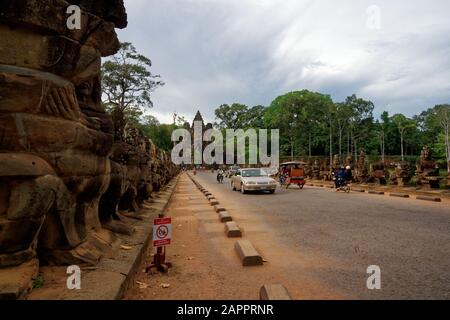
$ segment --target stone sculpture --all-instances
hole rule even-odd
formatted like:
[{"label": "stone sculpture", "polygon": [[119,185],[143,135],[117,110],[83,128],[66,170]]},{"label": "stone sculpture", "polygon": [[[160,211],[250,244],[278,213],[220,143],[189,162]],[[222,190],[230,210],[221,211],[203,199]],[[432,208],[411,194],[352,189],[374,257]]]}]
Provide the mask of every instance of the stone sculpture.
[{"label": "stone sculpture", "polygon": [[391,175],[390,179],[392,183],[401,187],[410,182],[412,177],[411,167],[408,161],[401,161],[399,162],[394,164],[394,170]]},{"label": "stone sculpture", "polygon": [[434,160],[432,154],[432,150],[427,145],[422,148],[420,157],[416,165],[416,177],[418,186],[423,186],[427,188],[439,188],[440,186],[439,168],[437,164]]},{"label": "stone sculpture", "polygon": [[[112,231],[130,234],[133,230],[120,223],[116,204],[105,201],[115,196],[124,204],[137,210],[136,195],[141,191],[141,201],[149,196],[148,184],[153,184],[153,159],[158,155],[152,144],[131,127],[123,143],[115,143],[113,121],[101,105],[100,58],[116,53],[120,45],[114,28],[126,27],[127,19],[122,0],[101,1],[85,0],[72,1],[54,0],[1,0],[0,8],[0,132],[0,278],[9,280],[0,285],[0,297],[17,298],[23,297],[29,288],[31,278],[37,274],[39,264],[96,264],[117,240]],[[77,4],[82,8],[81,30],[69,30],[66,25],[66,9],[71,4]],[[177,172],[166,159],[158,164],[161,174],[166,176],[158,181],[158,188]],[[123,199],[127,192],[134,193],[130,202]],[[170,170],[163,171],[164,166],[170,166]]]}]

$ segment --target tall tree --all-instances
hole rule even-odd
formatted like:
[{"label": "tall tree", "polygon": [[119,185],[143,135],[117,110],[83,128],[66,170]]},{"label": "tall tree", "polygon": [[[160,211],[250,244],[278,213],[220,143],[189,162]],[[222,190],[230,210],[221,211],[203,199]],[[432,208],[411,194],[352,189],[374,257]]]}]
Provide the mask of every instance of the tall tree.
[{"label": "tall tree", "polygon": [[352,111],[352,115],[350,119],[349,126],[350,133],[349,135],[350,139],[350,143],[354,151],[355,159],[357,158],[358,148],[358,142],[368,138],[370,126],[373,122],[373,116],[374,104],[370,101],[359,98],[354,94],[351,96],[347,97],[345,103]]},{"label": "tall tree", "polygon": [[393,123],[395,123],[397,127],[398,131],[400,135],[400,139],[401,157],[402,161],[404,161],[404,147],[405,133],[409,130],[416,126],[416,124],[414,120],[408,118],[402,114],[395,114],[392,118]]},{"label": "tall tree", "polygon": [[234,129],[243,129],[246,125],[248,108],[245,104],[233,103],[232,105],[224,104],[215,110],[215,116],[218,121],[216,124],[219,128]]},{"label": "tall tree", "polygon": [[350,104],[342,103],[337,103],[336,105],[335,103],[336,124],[338,132],[338,133],[339,156],[341,161],[343,159],[342,152],[342,142],[344,130],[346,129],[349,124],[351,117],[352,119],[353,113],[352,107]]},{"label": "tall tree", "polygon": [[102,77],[103,91],[106,98],[103,102],[111,112],[116,126],[116,133],[121,137],[127,120],[127,112],[138,112],[152,107],[151,92],[164,84],[161,80],[159,75],[153,75],[149,69],[152,65],[151,60],[143,55],[138,53],[136,49],[131,43],[126,42],[121,44],[120,50],[111,59],[104,62],[102,66]]}]

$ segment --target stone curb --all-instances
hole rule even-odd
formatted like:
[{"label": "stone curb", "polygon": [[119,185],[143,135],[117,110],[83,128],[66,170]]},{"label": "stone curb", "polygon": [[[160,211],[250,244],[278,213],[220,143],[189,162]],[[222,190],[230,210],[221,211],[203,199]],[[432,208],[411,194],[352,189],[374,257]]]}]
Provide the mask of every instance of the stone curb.
[{"label": "stone curb", "polygon": [[227,210],[223,207],[218,205],[216,205],[215,204],[214,209],[217,213],[223,212],[221,211],[225,211]]},{"label": "stone curb", "polygon": [[292,300],[292,299],[287,289],[283,286],[279,284],[274,284],[276,285],[265,285],[260,288],[260,300]]},{"label": "stone curb", "polygon": [[373,190],[369,190],[368,193],[370,194],[379,195],[383,195],[386,193],[382,191]]},{"label": "stone curb", "polygon": [[417,200],[421,200],[435,202],[442,202],[442,199],[440,197],[426,196],[422,196],[420,195],[416,197]]},{"label": "stone curb", "polygon": [[230,214],[226,211],[221,211],[223,212],[219,212],[219,218],[220,222],[224,223],[227,222],[228,222],[233,220]]},{"label": "stone curb", "polygon": [[242,262],[243,267],[244,266],[258,266],[263,265],[263,260],[261,256],[254,247],[249,240],[238,240],[235,244],[235,249],[237,252]]},{"label": "stone curb", "polygon": [[[117,299],[121,299],[126,291],[134,285],[134,280],[137,275],[140,271],[142,263],[145,259],[152,241],[153,236],[150,228],[144,228],[147,233],[147,237],[142,245],[137,255],[134,263],[130,269],[121,288],[122,290],[117,293]],[[162,214],[166,211],[169,204],[173,197],[174,192],[178,184],[181,175],[179,174],[174,178],[172,179],[166,187],[168,194],[166,199],[164,199],[166,202],[161,210],[156,210],[156,217]],[[153,218],[149,219],[149,221],[151,223],[151,227],[153,227]]]},{"label": "stone curb", "polygon": [[227,236],[227,237],[232,238],[238,237],[242,237],[242,233],[238,225],[233,221],[227,221],[229,222],[225,222],[225,232]]},{"label": "stone curb", "polygon": [[389,196],[394,197],[406,198],[410,198],[409,194],[401,193],[390,193]]}]

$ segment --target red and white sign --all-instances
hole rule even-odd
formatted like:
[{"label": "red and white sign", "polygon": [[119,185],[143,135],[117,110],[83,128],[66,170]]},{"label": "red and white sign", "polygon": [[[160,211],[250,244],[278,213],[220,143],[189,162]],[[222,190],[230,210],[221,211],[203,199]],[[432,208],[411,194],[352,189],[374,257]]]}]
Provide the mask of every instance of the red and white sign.
[{"label": "red and white sign", "polygon": [[153,231],[153,246],[156,247],[167,245],[171,244],[172,231],[171,218],[158,218],[154,220]]}]

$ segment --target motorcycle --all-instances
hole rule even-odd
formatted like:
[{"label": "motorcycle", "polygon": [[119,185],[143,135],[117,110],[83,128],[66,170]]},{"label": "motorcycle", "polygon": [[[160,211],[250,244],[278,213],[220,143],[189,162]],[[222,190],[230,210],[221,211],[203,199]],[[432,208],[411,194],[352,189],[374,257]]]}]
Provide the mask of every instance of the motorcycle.
[{"label": "motorcycle", "polygon": [[351,186],[345,179],[338,177],[336,183],[336,192],[343,191],[347,193],[350,193],[351,189]]},{"label": "motorcycle", "polygon": [[219,184],[222,184],[223,182],[224,177],[222,173],[218,173],[217,176],[217,180]]}]

